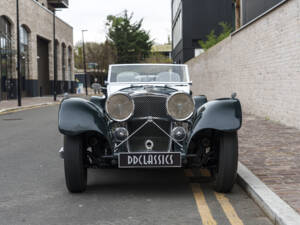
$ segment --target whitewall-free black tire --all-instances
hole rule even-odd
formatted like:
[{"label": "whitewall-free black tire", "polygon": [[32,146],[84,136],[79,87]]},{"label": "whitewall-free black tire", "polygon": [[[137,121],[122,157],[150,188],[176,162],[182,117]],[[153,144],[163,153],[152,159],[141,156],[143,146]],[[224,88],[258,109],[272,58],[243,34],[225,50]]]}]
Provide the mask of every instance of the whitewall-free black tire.
[{"label": "whitewall-free black tire", "polygon": [[66,184],[68,190],[72,193],[80,193],[85,191],[87,184],[87,169],[85,166],[84,160],[85,158],[83,141],[81,137],[79,136],[73,136],[75,137],[68,136],[64,136],[64,165]]},{"label": "whitewall-free black tire", "polygon": [[231,132],[229,133],[225,133],[221,134],[219,144],[219,154],[217,168],[214,174],[215,176],[215,181],[214,185],[216,191],[222,193],[226,193],[231,191],[235,183],[237,174],[238,158],[238,139],[237,132]]}]

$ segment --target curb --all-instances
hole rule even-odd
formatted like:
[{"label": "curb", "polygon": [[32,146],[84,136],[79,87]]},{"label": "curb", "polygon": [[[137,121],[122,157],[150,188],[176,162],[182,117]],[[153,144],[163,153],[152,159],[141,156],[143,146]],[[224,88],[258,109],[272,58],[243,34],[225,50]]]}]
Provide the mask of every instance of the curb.
[{"label": "curb", "polygon": [[0,115],[7,114],[9,113],[21,111],[31,109],[37,108],[45,106],[49,106],[59,104],[59,102],[47,102],[43,103],[35,104],[32,105],[17,107],[2,109],[0,109]]},{"label": "curb", "polygon": [[246,166],[239,162],[238,169],[238,175],[237,180],[238,184],[242,187],[259,206],[275,225],[300,225],[300,215],[270,189],[249,170]]}]

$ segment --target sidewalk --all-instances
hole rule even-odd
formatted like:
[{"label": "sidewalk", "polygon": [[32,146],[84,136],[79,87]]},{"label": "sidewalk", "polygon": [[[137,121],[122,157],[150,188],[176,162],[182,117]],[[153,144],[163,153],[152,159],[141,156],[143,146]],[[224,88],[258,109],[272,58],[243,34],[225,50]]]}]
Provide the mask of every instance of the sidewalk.
[{"label": "sidewalk", "polygon": [[272,121],[244,113],[243,126],[239,133],[239,137],[240,161],[245,165],[274,192],[282,199],[285,201],[300,214],[300,130],[282,125]]},{"label": "sidewalk", "polygon": [[[22,107],[27,107],[35,105],[44,104],[48,104],[55,103],[53,100],[53,96],[45,96],[47,97],[42,97],[26,98],[22,98]],[[18,101],[16,100],[8,100],[6,101],[0,101],[0,110],[16,108],[18,107]],[[64,96],[57,96],[57,100],[58,104],[59,102],[63,97]]]}]

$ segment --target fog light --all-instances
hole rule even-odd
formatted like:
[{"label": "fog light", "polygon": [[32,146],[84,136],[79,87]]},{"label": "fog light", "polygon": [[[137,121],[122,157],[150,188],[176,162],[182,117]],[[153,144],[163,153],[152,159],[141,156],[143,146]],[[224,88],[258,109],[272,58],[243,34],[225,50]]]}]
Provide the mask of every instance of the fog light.
[{"label": "fog light", "polygon": [[182,127],[175,127],[172,131],[172,137],[178,141],[183,141],[186,137],[186,132],[184,128]]},{"label": "fog light", "polygon": [[115,129],[114,135],[117,140],[117,141],[121,141],[125,140],[128,136],[128,130],[126,128],[120,127],[121,128],[116,128],[116,131]]}]

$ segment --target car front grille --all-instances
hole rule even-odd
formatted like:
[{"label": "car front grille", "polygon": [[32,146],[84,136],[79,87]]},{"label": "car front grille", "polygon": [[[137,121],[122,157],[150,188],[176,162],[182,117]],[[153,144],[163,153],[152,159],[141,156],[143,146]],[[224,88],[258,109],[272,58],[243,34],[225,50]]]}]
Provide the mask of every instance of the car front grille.
[{"label": "car front grille", "polygon": [[[132,120],[128,122],[129,133],[132,133],[145,123],[148,117],[152,117],[156,124],[167,133],[170,134],[171,126],[171,121],[167,115],[166,104],[166,96],[140,96],[134,98],[135,107],[135,111]],[[129,148],[130,152],[146,152],[147,150],[145,144],[146,140],[150,140],[154,143],[153,152],[166,152],[170,150],[171,141],[169,137],[155,125],[150,122],[133,136],[129,141]]]},{"label": "car front grille", "polygon": [[156,96],[144,96],[140,97],[135,97],[134,99],[135,107],[134,118],[141,117],[150,117],[148,116],[167,118],[166,99],[166,97]]}]

